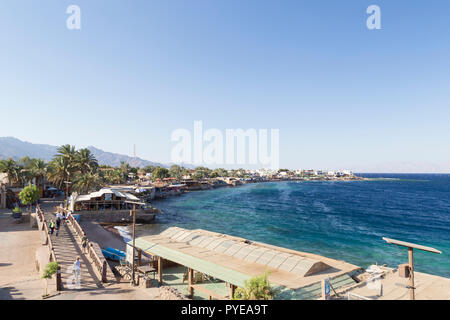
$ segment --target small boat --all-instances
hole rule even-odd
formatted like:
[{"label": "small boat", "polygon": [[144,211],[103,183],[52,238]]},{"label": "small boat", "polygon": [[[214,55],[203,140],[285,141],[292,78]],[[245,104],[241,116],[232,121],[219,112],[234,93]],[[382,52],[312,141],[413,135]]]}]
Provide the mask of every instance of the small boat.
[{"label": "small boat", "polygon": [[125,252],[111,247],[107,247],[106,250],[107,251],[119,256],[123,258],[126,258],[126,254]]},{"label": "small boat", "polygon": [[103,256],[107,259],[108,259],[116,261],[120,261],[122,257],[118,255],[103,249],[101,249]]}]

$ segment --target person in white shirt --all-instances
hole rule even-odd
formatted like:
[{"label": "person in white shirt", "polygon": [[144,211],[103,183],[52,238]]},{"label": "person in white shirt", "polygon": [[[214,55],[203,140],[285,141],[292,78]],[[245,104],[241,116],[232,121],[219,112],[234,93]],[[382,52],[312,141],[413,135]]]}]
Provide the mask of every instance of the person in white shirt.
[{"label": "person in white shirt", "polygon": [[80,280],[81,266],[80,257],[77,257],[73,265],[73,269],[75,281],[75,284],[80,284]]}]

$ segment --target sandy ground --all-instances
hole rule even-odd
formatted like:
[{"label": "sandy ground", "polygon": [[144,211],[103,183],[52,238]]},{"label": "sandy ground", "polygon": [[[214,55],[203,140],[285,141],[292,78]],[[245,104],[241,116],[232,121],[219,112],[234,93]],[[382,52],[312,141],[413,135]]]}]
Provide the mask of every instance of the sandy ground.
[{"label": "sandy ground", "polygon": [[[80,225],[86,233],[89,240],[98,243],[100,247],[104,249],[108,247],[112,247],[122,251],[126,251],[126,245],[121,236],[117,233],[113,231],[109,231],[96,222],[86,221],[81,221]],[[113,226],[108,226],[107,229],[113,229]]]},{"label": "sandy ground", "polygon": [[29,223],[16,224],[8,215],[0,215],[0,299],[40,299],[44,292],[45,284],[41,278],[38,271],[36,270],[35,259],[36,250],[41,246],[40,236],[38,230],[29,228]]}]

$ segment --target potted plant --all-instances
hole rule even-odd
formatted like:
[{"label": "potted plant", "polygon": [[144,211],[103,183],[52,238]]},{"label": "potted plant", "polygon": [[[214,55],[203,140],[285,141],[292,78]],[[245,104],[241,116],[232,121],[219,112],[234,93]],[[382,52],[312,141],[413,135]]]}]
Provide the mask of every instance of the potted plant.
[{"label": "potted plant", "polygon": [[14,219],[20,219],[22,215],[22,211],[19,207],[15,207],[12,212],[12,215]]}]

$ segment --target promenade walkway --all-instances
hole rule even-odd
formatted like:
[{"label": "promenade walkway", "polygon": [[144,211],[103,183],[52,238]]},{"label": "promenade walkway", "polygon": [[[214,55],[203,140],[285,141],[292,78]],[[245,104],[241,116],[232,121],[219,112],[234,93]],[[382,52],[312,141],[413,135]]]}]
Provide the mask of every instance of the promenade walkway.
[{"label": "promenade walkway", "polygon": [[[101,280],[93,268],[91,262],[87,256],[82,253],[82,249],[80,245],[76,240],[75,231],[71,225],[67,223],[61,223],[61,227],[58,236],[56,236],[56,229],[51,237],[55,253],[58,263],[61,268],[62,290],[94,290],[104,288]],[[79,256],[81,263],[81,282],[80,286],[76,286],[72,282],[74,279],[72,268],[77,256]],[[55,214],[47,211],[43,213],[48,223],[52,218],[55,222],[56,220]]]}]

